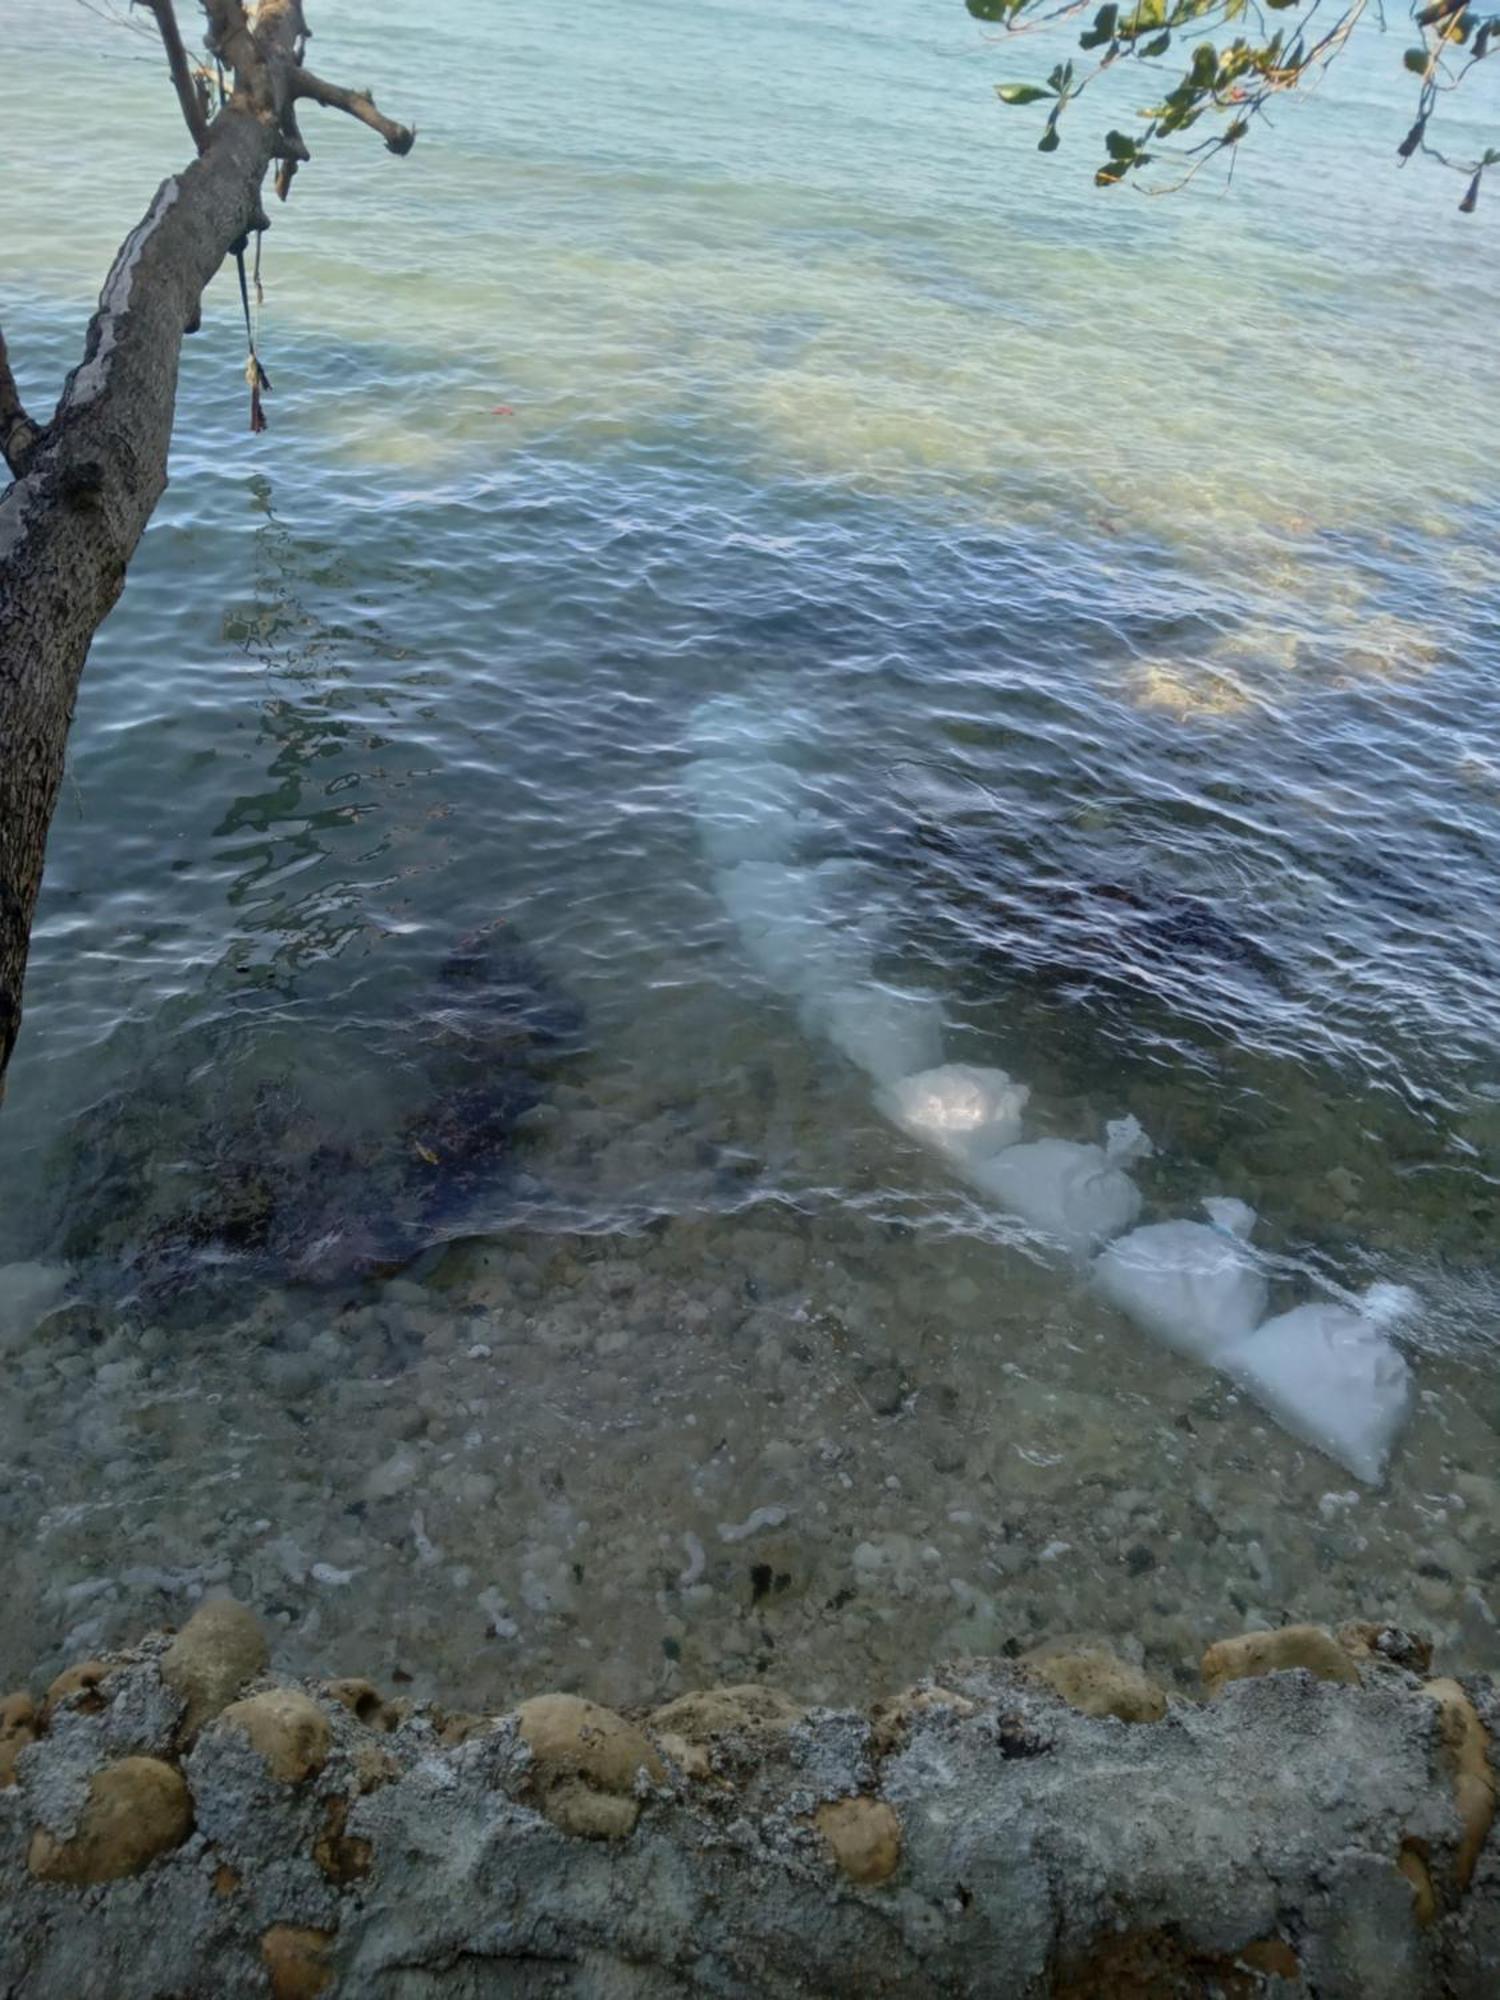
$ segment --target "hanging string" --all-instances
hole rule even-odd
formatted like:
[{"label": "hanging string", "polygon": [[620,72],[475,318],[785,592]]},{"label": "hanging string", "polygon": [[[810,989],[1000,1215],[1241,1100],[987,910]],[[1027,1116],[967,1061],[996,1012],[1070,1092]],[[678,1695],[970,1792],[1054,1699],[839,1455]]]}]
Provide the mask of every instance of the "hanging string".
[{"label": "hanging string", "polygon": [[[257,354],[244,255],[244,238],[235,251],[247,340],[247,355],[245,378],[251,391],[250,428],[252,433],[260,433],[269,428],[260,399],[263,392],[271,392],[271,382]],[[257,300],[261,297],[259,275],[259,232],[257,232],[256,267]]]},{"label": "hanging string", "polygon": [[[264,300],[261,278],[261,239],[264,231],[257,229],[255,237],[254,271],[255,315],[252,314],[244,254],[248,236],[242,237],[234,249],[247,339],[246,381],[250,389],[250,429],[253,435],[263,432],[269,427],[262,404],[262,393],[271,393],[271,381],[258,356],[257,339],[259,312]],[[226,103],[227,95],[222,64],[216,55],[215,68],[220,107]]]}]

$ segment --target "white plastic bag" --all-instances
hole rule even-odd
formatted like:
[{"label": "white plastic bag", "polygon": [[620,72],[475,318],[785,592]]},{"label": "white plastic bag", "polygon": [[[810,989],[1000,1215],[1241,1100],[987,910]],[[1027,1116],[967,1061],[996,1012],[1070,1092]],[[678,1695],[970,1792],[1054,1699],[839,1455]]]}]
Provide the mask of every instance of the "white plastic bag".
[{"label": "white plastic bag", "polygon": [[1392,1445],[1409,1413],[1412,1400],[1410,1369],[1384,1329],[1415,1308],[1414,1296],[1398,1285],[1376,1285],[1366,1293],[1358,1311],[1330,1303],[1310,1303],[1270,1319],[1221,1358],[1225,1372],[1253,1395],[1285,1429],[1336,1461],[1359,1479],[1375,1485],[1383,1476]]},{"label": "white plastic bag", "polygon": [[1013,1146],[964,1169],[972,1184],[1012,1213],[1071,1249],[1085,1253],[1132,1225],[1140,1211],[1141,1193],[1124,1168],[1127,1163],[1150,1154],[1151,1144],[1133,1118],[1110,1125],[1108,1147],[1051,1138]]},{"label": "white plastic bag", "polygon": [[905,1076],[880,1092],[877,1101],[882,1113],[910,1136],[963,1165],[982,1161],[1021,1140],[1022,1114],[1031,1094],[1026,1086],[1014,1083],[1004,1070],[960,1064],[949,1064]]},{"label": "white plastic bag", "polygon": [[803,840],[818,829],[818,816],[810,810],[792,774],[784,767],[767,761],[746,763],[707,758],[686,768],[682,783],[691,799],[702,845],[714,864],[727,869],[745,862],[786,861],[792,857]]},{"label": "white plastic bag", "polygon": [[907,1074],[940,1064],[942,1055],[942,1009],[931,995],[887,986],[870,977],[841,991],[810,993],[802,1011],[809,1028],[823,1035],[877,1084],[892,1084]]},{"label": "white plastic bag", "polygon": [[1185,1355],[1213,1364],[1260,1323],[1268,1304],[1268,1283],[1247,1241],[1256,1216],[1243,1202],[1216,1197],[1202,1204],[1213,1219],[1209,1225],[1179,1220],[1140,1228],[1110,1245],[1095,1261],[1095,1280],[1101,1293],[1141,1327]]},{"label": "white plastic bag", "polygon": [[791,996],[831,994],[861,983],[869,974],[872,952],[862,936],[835,923],[827,879],[821,868],[770,861],[748,861],[718,872],[714,883],[747,953],[776,990]]}]

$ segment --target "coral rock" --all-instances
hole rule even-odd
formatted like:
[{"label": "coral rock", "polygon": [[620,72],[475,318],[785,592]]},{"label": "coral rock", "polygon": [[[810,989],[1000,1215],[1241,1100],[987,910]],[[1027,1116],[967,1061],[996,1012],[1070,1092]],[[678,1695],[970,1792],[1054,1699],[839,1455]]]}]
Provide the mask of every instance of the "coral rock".
[{"label": "coral rock", "polygon": [[64,1841],[39,1828],[33,1836],[27,1860],[32,1874],[45,1881],[78,1885],[100,1883],[139,1873],[155,1859],[180,1845],[190,1831],[193,1819],[191,1794],[180,1772],[155,1758],[131,1757],[105,1767],[94,1776],[76,1834]]},{"label": "coral rock", "polygon": [[1210,1695],[1216,1695],[1231,1681],[1300,1668],[1321,1680],[1359,1685],[1359,1673],[1350,1657],[1326,1629],[1315,1625],[1298,1625],[1271,1632],[1249,1632],[1210,1645],[1202,1658],[1201,1675]]},{"label": "coral rock", "polygon": [[655,1737],[656,1744],[664,1757],[690,1779],[701,1782],[708,1781],[714,1777],[713,1767],[707,1747],[672,1732],[656,1731]]},{"label": "coral rock", "polygon": [[323,1829],[312,1847],[313,1858],[323,1875],[337,1886],[346,1886],[368,1874],[373,1862],[373,1849],[370,1840],[347,1834],[346,1829],[350,1801],[337,1797],[329,1800]]},{"label": "coral rock", "polygon": [[1413,1892],[1413,1913],[1419,1926],[1425,1928],[1433,1922],[1438,1913],[1438,1902],[1429,1867],[1429,1856],[1424,1842],[1408,1839],[1402,1843],[1397,1862],[1398,1868],[1411,1884]]},{"label": "coral rock", "polygon": [[706,1745],[722,1734],[782,1731],[801,1719],[806,1710],[775,1689],[751,1683],[701,1691],[680,1696],[650,1715],[652,1731],[668,1733],[690,1744]]},{"label": "coral rock", "polygon": [[902,1845],[900,1821],[891,1806],[882,1800],[861,1796],[825,1803],[815,1812],[815,1822],[838,1866],[859,1886],[872,1887],[887,1882],[899,1866]]},{"label": "coral rock", "polygon": [[918,1685],[881,1701],[871,1710],[874,1749],[879,1756],[889,1754],[906,1737],[918,1717],[927,1714],[950,1715],[956,1719],[968,1717],[976,1711],[974,1702],[943,1687]]},{"label": "coral rock", "polygon": [[221,1713],[218,1726],[242,1732],[263,1757],[272,1776],[282,1783],[295,1784],[317,1773],[327,1762],[332,1734],[326,1717],[310,1698],[293,1690],[279,1689],[235,1702]]},{"label": "coral rock", "polygon": [[543,1811],[562,1831],[588,1838],[621,1838],[633,1831],[640,1810],[634,1791],[641,1772],[656,1784],[666,1781],[665,1765],[644,1735],[616,1714],[580,1697],[548,1694],[523,1703],[516,1712],[519,1735],[532,1753],[531,1781]]},{"label": "coral rock", "polygon": [[180,1728],[181,1741],[190,1744],[204,1724],[233,1701],[244,1685],[266,1671],[270,1651],[259,1623],[247,1608],[231,1599],[219,1599],[202,1604],[170,1645],[161,1662],[162,1679],[186,1704]]},{"label": "coral rock", "polygon": [[0,1698],[0,1790],[16,1783],[16,1763],[21,1751],[38,1737],[41,1722],[29,1694],[23,1691]]},{"label": "coral rock", "polygon": [[1038,1648],[1024,1657],[1021,1665],[1069,1706],[1088,1717],[1114,1717],[1125,1723],[1149,1723],[1163,1719],[1168,1706],[1164,1691],[1140,1670],[1101,1646]]},{"label": "coral rock", "polygon": [[341,1678],[324,1683],[324,1691],[348,1710],[359,1722],[372,1729],[388,1733],[396,1726],[396,1714],[391,1706],[369,1680],[361,1678]]},{"label": "coral rock", "polygon": [[289,1925],[276,1925],[263,1934],[261,1941],[261,1952],[267,1971],[273,2000],[315,2000],[332,1985],[333,1971],[327,1959],[333,1934],[324,1931]]},{"label": "coral rock", "polygon": [[1424,1676],[1431,1672],[1432,1644],[1428,1638],[1391,1625],[1360,1621],[1350,1621],[1340,1626],[1337,1635],[1339,1642],[1357,1664],[1395,1666]]},{"label": "coral rock", "polygon": [[84,1712],[95,1713],[102,1710],[106,1702],[100,1686],[109,1670],[105,1664],[97,1660],[89,1660],[67,1668],[56,1677],[47,1690],[44,1707],[48,1718],[59,1707],[70,1702]]},{"label": "coral rock", "polygon": [[1455,1868],[1456,1885],[1460,1894],[1467,1892],[1478,1858],[1490,1830],[1495,1810],[1496,1784],[1489,1763],[1487,1733],[1473,1705],[1459,1683],[1447,1678],[1428,1682],[1424,1692],[1439,1704],[1441,1741],[1453,1773],[1455,1803],[1462,1828]]}]

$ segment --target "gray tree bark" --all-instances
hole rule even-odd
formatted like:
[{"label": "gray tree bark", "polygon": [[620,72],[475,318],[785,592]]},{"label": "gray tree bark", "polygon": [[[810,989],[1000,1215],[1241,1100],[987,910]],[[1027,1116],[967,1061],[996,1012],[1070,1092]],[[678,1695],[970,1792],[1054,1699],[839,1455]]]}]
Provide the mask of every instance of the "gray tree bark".
[{"label": "gray tree bark", "polygon": [[141,221],[120,246],[87,331],[83,360],[70,374],[51,420],[39,426],[25,412],[0,338],[0,445],[14,478],[0,498],[0,1092],[18,1033],[29,938],[79,681],[94,633],[121,594],[129,562],[165,487],[182,339],[197,323],[201,294],[227,254],[264,220],[260,190],[271,162],[281,160],[280,192],[307,153],[294,118],[299,98],[330,104],[375,127],[393,153],[409,151],[414,133],[382,117],[367,96],[324,83],[300,67],[307,32],[300,0],[261,0],[249,15],[237,0],[204,0],[210,46],[233,79],[232,94],[210,123],[183,53],[170,0],[152,0],[173,80],[200,156],[161,184]]}]

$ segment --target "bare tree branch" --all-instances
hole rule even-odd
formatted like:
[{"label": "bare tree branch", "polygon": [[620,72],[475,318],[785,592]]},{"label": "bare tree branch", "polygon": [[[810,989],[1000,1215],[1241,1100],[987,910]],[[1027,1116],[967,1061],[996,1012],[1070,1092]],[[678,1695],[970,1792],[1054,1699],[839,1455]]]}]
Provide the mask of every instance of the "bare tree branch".
[{"label": "bare tree branch", "polygon": [[174,0],[142,0],[154,17],[164,49],[177,97],[190,133],[200,155],[208,144],[208,123],[182,40],[175,13]]},{"label": "bare tree branch", "polygon": [[0,451],[13,477],[19,479],[25,471],[41,434],[22,404],[9,362],[4,336],[0,332]]},{"label": "bare tree branch", "polygon": [[260,112],[273,109],[271,86],[259,44],[239,0],[201,0],[208,22],[206,42],[210,51],[233,75],[235,92]]},{"label": "bare tree branch", "polygon": [[[201,134],[188,102],[201,112],[168,0],[148,0],[199,156],[165,180],[114,258],[76,366],[49,423],[38,428],[25,413],[0,341],[0,445],[14,479],[0,494],[0,1089],[19,1027],[29,936],[79,679],[95,631],[121,593],[128,564],[166,482],[182,337],[197,321],[202,291],[226,257],[265,223],[260,191],[269,168],[307,157],[293,114],[307,33],[300,0],[257,0],[251,21],[239,0],[203,0],[210,49],[233,74],[233,91]],[[406,152],[414,135],[380,116],[367,96],[318,83],[304,93],[352,112],[381,132],[392,152]]]},{"label": "bare tree branch", "polygon": [[291,87],[294,98],[308,100],[349,114],[379,134],[392,154],[403,155],[411,149],[416,135],[415,129],[401,125],[382,114],[368,93],[349,89],[330,83],[299,67],[292,72]]}]

